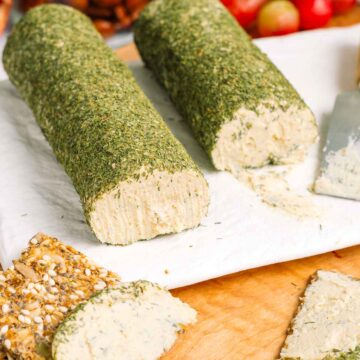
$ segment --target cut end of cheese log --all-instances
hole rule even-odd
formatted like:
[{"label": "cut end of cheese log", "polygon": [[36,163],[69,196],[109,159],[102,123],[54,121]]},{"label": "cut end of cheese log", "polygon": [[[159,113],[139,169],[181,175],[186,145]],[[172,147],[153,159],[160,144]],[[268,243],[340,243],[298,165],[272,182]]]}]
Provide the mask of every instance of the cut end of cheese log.
[{"label": "cut end of cheese log", "polygon": [[302,161],[309,146],[317,140],[317,127],[314,115],[291,84],[270,60],[253,42],[232,16],[218,0],[159,0],[150,3],[141,14],[134,28],[135,41],[143,60],[166,90],[179,112],[191,127],[197,140],[208,154],[216,168],[222,170],[230,170],[234,167],[259,167],[269,164],[288,164]]},{"label": "cut end of cheese log", "polygon": [[360,281],[340,273],[328,271],[318,271],[308,286],[303,297],[297,314],[293,321],[289,330],[289,334],[281,351],[281,359],[285,360],[354,360],[360,358]]},{"label": "cut end of cheese log", "polygon": [[158,171],[146,176],[142,176],[136,181],[123,181],[114,189],[104,194],[96,201],[90,214],[90,224],[98,239],[103,242],[114,244],[128,244],[140,240],[151,239],[158,235],[179,232],[197,226],[206,214],[208,206],[208,186],[204,178],[199,172],[190,170],[171,173]]},{"label": "cut end of cheese log", "polygon": [[261,104],[256,111],[249,110],[245,108],[241,108],[235,115],[233,120],[224,124],[218,132],[217,140],[211,154],[212,159],[216,168],[222,170],[235,171],[240,167],[248,168],[259,167],[269,164],[288,164],[297,163],[303,161],[305,157],[309,146],[315,142],[318,136],[316,127],[313,121],[313,113],[307,108],[300,108],[292,106],[285,110],[279,109],[275,110]]},{"label": "cut end of cheese log", "polygon": [[173,297],[169,292],[154,284],[144,281],[139,281],[132,283],[124,283],[119,288],[102,291],[80,306],[60,325],[54,337],[52,345],[52,353],[54,360],[112,360],[120,358],[126,360],[156,360],[173,345],[179,332],[184,331],[184,326],[196,322],[196,312],[178,299]]}]

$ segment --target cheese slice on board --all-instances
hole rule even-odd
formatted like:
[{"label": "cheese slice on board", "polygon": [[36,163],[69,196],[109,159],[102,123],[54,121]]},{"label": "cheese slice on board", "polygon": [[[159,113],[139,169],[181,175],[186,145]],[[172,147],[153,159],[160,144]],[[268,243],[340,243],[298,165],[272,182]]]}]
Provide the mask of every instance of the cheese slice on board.
[{"label": "cheese slice on board", "polygon": [[184,326],[196,321],[196,312],[178,299],[173,297],[168,291],[147,281],[139,281],[131,283],[125,283],[115,289],[106,289],[94,296],[84,304],[80,305],[59,327],[56,331],[52,345],[53,360],[112,360],[116,359],[123,360],[156,360],[173,345],[179,332],[184,331]]},{"label": "cheese slice on board", "polygon": [[360,360],[360,280],[335,272],[320,270],[314,275],[303,296],[297,313],[289,329],[289,334],[281,351],[281,360]]}]

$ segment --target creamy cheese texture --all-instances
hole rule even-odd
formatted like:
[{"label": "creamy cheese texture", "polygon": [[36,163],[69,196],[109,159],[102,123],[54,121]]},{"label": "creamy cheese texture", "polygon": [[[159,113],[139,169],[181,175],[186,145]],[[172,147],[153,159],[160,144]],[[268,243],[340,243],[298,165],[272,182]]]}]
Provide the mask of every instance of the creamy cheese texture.
[{"label": "creamy cheese texture", "polygon": [[184,330],[184,326],[196,322],[196,312],[186,304],[175,298],[167,291],[154,284],[144,281],[140,281],[133,283],[124,283],[119,288],[105,290],[95,296],[77,309],[59,328],[55,335],[52,347],[52,353],[54,360],[153,360],[157,359],[174,344],[178,333]]},{"label": "creamy cheese texture", "polygon": [[263,203],[269,206],[280,210],[299,219],[312,218],[316,218],[320,217],[323,211],[320,207],[315,204],[309,195],[304,194],[300,194],[291,187],[287,179],[290,170],[275,171],[274,169],[265,168],[263,169],[244,169],[237,167],[232,167],[232,172],[238,180],[256,193],[261,199]]},{"label": "creamy cheese texture", "polygon": [[290,333],[281,352],[281,359],[314,360],[321,360],[327,357],[331,358],[340,353],[346,353],[356,348],[360,343],[360,281],[345,275],[339,273],[327,271],[318,271],[316,277],[306,289],[301,307],[293,322]]},{"label": "creamy cheese texture", "polygon": [[270,162],[277,164],[287,164],[298,163],[304,160],[305,156],[310,145],[317,141],[317,129],[313,119],[313,115],[308,108],[304,108],[300,109],[294,106],[289,107],[286,111],[276,108],[275,104],[259,105],[257,112],[242,107],[234,116],[232,121],[225,123],[219,131],[215,147],[212,152],[212,159],[216,168],[231,171],[236,166],[241,166],[247,168],[264,166]]},{"label": "creamy cheese texture", "polygon": [[191,170],[172,173],[165,172],[155,172],[137,180],[120,182],[116,188],[106,193],[95,202],[94,209],[90,214],[90,224],[100,241],[115,244],[127,244],[142,239],[149,239],[161,234],[173,233],[197,226],[206,214],[208,206],[208,186],[203,176],[198,172]]},{"label": "creamy cheese texture", "polygon": [[356,141],[353,137],[350,137],[348,146],[337,151],[330,151],[327,155],[325,159],[326,166],[322,169],[320,177],[316,181],[314,187],[315,192],[330,195],[358,200],[360,200],[360,140]]}]

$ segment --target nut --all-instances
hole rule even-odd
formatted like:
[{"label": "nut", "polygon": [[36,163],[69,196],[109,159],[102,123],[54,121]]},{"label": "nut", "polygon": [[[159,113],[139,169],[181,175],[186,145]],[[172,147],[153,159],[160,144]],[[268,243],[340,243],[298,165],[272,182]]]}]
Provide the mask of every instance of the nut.
[{"label": "nut", "polygon": [[24,277],[29,279],[34,282],[38,282],[40,281],[40,277],[38,275],[33,269],[22,263],[18,261],[14,261],[14,266],[16,270],[24,276]]}]

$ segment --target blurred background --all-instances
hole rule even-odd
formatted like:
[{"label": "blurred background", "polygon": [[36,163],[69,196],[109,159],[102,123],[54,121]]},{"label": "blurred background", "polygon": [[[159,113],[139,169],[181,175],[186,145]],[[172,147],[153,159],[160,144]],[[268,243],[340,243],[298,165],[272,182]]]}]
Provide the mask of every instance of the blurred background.
[{"label": "blurred background", "polygon": [[[224,4],[237,20],[240,25],[254,38],[268,36],[278,36],[305,30],[310,30],[328,26],[340,26],[354,24],[360,22],[360,7],[355,0],[219,0]],[[89,16],[100,33],[109,40],[110,46],[117,47],[131,41],[131,27],[143,9],[150,0],[27,0],[0,0],[0,34],[6,32],[25,12],[34,7],[42,4],[56,2],[68,5],[80,10]]]}]

